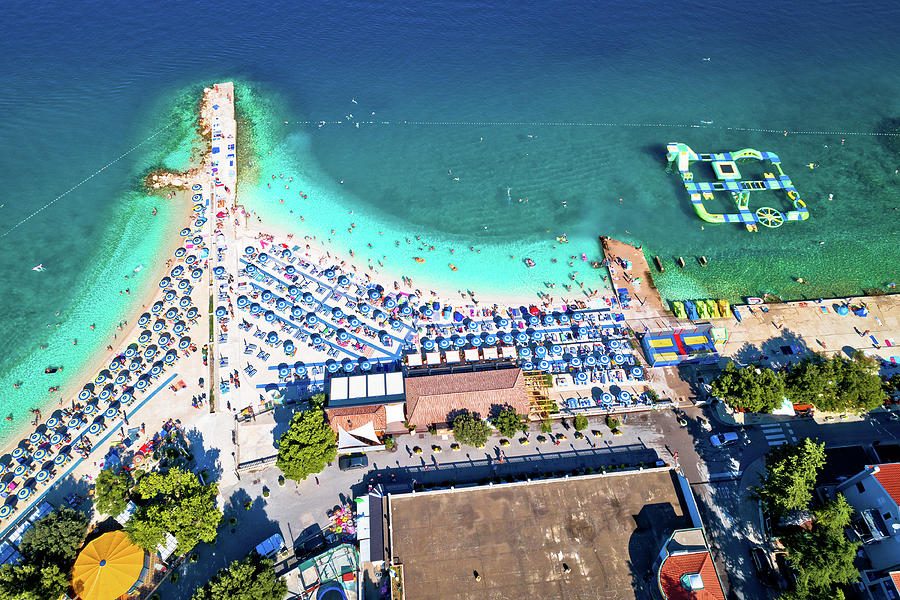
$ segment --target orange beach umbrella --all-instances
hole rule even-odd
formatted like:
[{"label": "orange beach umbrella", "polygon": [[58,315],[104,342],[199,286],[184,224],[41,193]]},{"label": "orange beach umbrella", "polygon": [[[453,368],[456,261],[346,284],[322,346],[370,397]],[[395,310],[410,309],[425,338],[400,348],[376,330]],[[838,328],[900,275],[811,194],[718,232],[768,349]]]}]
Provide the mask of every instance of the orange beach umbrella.
[{"label": "orange beach umbrella", "polygon": [[139,579],[144,563],[144,550],[132,543],[123,531],[113,531],[100,536],[87,544],[77,557],[73,570],[73,587],[80,600],[114,600],[128,591]]}]

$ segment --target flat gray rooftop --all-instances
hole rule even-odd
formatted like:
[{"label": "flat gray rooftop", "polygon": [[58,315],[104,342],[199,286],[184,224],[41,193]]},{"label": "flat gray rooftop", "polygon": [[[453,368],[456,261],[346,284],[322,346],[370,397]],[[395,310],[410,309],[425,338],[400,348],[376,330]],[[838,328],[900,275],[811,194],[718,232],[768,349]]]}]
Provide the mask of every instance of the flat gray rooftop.
[{"label": "flat gray rooftop", "polygon": [[416,600],[547,599],[636,599],[635,587],[645,586],[652,563],[673,530],[692,527],[675,475],[669,470],[650,471],[533,482],[529,484],[472,488],[448,492],[409,494],[390,497],[392,536],[391,559],[402,564],[405,596]]}]

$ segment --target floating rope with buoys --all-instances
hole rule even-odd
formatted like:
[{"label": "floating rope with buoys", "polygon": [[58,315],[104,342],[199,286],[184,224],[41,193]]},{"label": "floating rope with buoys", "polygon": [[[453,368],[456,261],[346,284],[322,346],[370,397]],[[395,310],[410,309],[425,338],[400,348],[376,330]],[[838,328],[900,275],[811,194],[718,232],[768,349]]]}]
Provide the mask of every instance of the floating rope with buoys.
[{"label": "floating rope with buoys", "polygon": [[624,123],[602,122],[560,121],[432,121],[402,120],[384,121],[345,119],[330,121],[325,120],[313,121],[281,121],[285,125],[313,125],[317,126],[336,125],[405,126],[462,126],[485,127],[554,127],[661,128],[704,129],[714,129],[728,131],[770,133],[786,135],[809,135],[895,137],[900,136],[900,132],[801,130],[716,125],[712,123]]},{"label": "floating rope with buoys", "polygon": [[103,172],[109,167],[113,165],[135,150],[173,126],[176,123],[171,123],[155,132],[108,163],[90,175],[48,202],[24,218],[0,235],[0,238],[5,237],[20,226],[28,221],[43,211],[84,184]]}]

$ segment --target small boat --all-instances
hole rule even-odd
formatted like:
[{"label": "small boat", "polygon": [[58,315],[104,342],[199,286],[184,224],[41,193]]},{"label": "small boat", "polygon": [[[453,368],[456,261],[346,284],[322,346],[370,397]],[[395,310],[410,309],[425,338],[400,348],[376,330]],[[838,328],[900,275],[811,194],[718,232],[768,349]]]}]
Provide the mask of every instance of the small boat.
[{"label": "small boat", "polygon": [[426,259],[422,257],[413,257],[415,261],[419,263],[423,263],[426,262]]},{"label": "small boat", "polygon": [[39,271],[37,272],[43,271],[45,270],[42,263],[32,268],[33,271]]},{"label": "small boat", "polygon": [[655,255],[653,260],[659,272],[662,273],[665,271],[664,267],[659,256]]},{"label": "small boat", "polygon": [[684,259],[680,256],[679,256],[676,261],[676,262],[681,269],[685,268],[685,263]]},{"label": "small boat", "polygon": [[705,256],[700,256],[698,259],[699,264],[704,267],[708,266],[708,262]]},{"label": "small boat", "polygon": [[765,301],[761,298],[757,297],[748,297],[747,296],[746,301],[748,305],[754,305],[763,304],[764,302]]},{"label": "small boat", "polygon": [[62,370],[62,367],[48,367],[44,370],[45,374],[52,374]]},{"label": "small boat", "polygon": [[529,268],[533,268],[535,265],[534,261],[533,260],[529,258],[525,258],[523,261]]},{"label": "small boat", "polygon": [[454,265],[452,263],[448,265],[452,271],[458,271],[458,268]]},{"label": "small boat", "polygon": [[59,386],[54,386],[49,388],[48,387],[48,392],[54,393],[52,392],[58,392],[60,388]]}]

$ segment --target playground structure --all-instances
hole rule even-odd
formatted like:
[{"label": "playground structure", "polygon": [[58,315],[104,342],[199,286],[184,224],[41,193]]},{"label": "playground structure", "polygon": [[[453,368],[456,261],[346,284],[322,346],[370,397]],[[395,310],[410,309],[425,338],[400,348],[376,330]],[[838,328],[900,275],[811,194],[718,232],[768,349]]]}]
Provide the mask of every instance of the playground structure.
[{"label": "playground structure", "polygon": [[[712,154],[696,154],[686,143],[672,142],[667,145],[667,157],[670,167],[674,164],[677,168],[698,217],[709,223],[739,223],[745,225],[748,231],[757,232],[757,224],[769,228],[778,228],[786,221],[806,221],[809,217],[809,212],[790,179],[782,170],[780,158],[776,154],[748,148],[732,152]],[[765,190],[783,190],[795,210],[784,212],[765,206],[752,211],[749,207],[750,192]],[[710,213],[704,205],[703,200],[713,200],[715,192],[729,192],[737,208],[738,213]],[[742,179],[737,163],[750,161],[769,161],[773,171],[763,173],[763,179]],[[718,181],[696,181],[691,170],[691,162],[700,161],[709,163]]]}]

